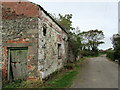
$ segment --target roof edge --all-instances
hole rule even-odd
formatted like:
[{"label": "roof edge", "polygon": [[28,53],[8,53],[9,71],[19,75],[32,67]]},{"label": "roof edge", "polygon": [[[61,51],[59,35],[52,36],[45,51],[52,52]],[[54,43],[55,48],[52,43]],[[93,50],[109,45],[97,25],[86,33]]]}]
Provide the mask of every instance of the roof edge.
[{"label": "roof edge", "polygon": [[57,23],[47,12],[48,11],[44,10],[44,8],[40,6],[40,5],[30,1],[30,3],[32,3],[40,7],[41,11],[42,9],[44,13],[51,19],[52,19],[52,21],[56,23],[62,30],[63,31],[68,34],[68,32],[64,30],[62,26]]}]

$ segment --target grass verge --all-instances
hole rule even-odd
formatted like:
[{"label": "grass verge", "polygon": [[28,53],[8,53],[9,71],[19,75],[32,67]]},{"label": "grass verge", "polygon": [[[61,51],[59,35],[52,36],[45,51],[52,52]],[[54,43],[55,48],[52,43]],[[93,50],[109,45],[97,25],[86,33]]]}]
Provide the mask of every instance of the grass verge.
[{"label": "grass verge", "polygon": [[39,80],[35,81],[23,81],[19,80],[17,81],[3,86],[3,88],[69,88],[71,86],[74,79],[79,72],[81,62],[85,59],[82,59],[73,63],[69,63],[65,65],[65,66],[62,70],[57,72],[56,74],[52,75],[53,76],[42,84],[41,83]]}]

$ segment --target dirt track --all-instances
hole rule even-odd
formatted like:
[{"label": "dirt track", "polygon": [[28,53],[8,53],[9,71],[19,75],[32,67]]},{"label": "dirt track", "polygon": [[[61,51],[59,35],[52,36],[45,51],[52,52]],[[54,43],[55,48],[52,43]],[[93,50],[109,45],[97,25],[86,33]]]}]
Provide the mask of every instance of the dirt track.
[{"label": "dirt track", "polygon": [[76,78],[74,81],[72,86],[70,87],[75,88],[118,88],[118,65],[113,62],[112,62],[108,60],[107,59],[105,56],[106,55],[101,55],[103,56],[92,58],[88,58],[90,59],[85,60],[81,66],[80,73]]}]

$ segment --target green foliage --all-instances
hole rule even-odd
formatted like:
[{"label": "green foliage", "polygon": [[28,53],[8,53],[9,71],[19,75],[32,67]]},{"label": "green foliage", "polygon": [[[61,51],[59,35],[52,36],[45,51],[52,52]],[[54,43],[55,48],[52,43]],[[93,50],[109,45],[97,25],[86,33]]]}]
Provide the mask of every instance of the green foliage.
[{"label": "green foliage", "polygon": [[112,40],[113,46],[115,50],[120,48],[120,34],[115,34],[114,36],[113,34]]},{"label": "green foliage", "polygon": [[99,55],[103,55],[107,54],[107,51],[105,50],[99,50]]},{"label": "green foliage", "polygon": [[112,41],[115,52],[114,55],[115,55],[114,58],[119,60],[120,63],[120,34],[116,34],[114,35],[113,36]]},{"label": "green foliage", "polygon": [[[80,32],[79,27],[74,28],[72,27],[72,23],[71,18],[72,20],[72,14],[68,14],[62,15],[60,14],[56,16],[54,13],[54,15],[50,14],[56,21],[60,26],[61,24],[61,27],[68,32],[68,36],[69,40],[68,41],[70,45],[72,51],[75,57],[76,58],[80,53],[81,51],[83,55],[92,55],[92,56],[96,54],[98,54],[98,47],[99,45],[104,43],[105,42],[101,41],[104,37],[104,35],[102,31],[100,30],[95,29],[97,30],[91,30],[84,32]],[[73,31],[73,32],[71,31],[72,29]]]},{"label": "green foliage", "polygon": [[71,86],[72,84],[72,82],[75,77],[79,72],[80,68],[80,64],[85,60],[83,59],[80,60],[73,63],[67,63],[67,65],[65,65],[65,70],[67,66],[67,71],[62,72],[57,75],[51,80],[46,83],[47,86],[43,87],[46,88],[52,88],[50,87],[55,88],[67,88]]},{"label": "green foliage", "polygon": [[96,52],[89,51],[83,50],[80,52],[81,55],[86,57],[91,56],[95,56],[99,54],[97,53],[96,55]]},{"label": "green foliage", "polygon": [[78,72],[76,71],[69,71],[71,72],[66,72],[61,76],[54,80],[48,83],[51,84],[52,87],[46,87],[49,88],[62,88],[69,87],[72,83],[72,81]]},{"label": "green foliage", "polygon": [[81,38],[82,42],[81,40],[82,44],[82,50],[84,51],[88,51],[88,54],[90,50],[93,55],[95,53],[98,54],[98,47],[99,45],[104,43],[104,42],[100,40],[104,39],[104,35],[102,31],[100,30],[96,30],[98,29],[94,30],[91,30],[83,32],[78,34],[80,38],[81,36],[82,40]]},{"label": "green foliage", "polygon": [[50,14],[60,26],[62,26],[65,31],[70,32],[70,30],[71,30],[75,29],[72,27],[72,23],[71,18],[72,20],[72,14],[67,14],[63,15],[59,14],[58,15],[57,17],[54,13],[54,15]]},{"label": "green foliage", "polygon": [[115,56],[115,51],[114,50],[111,50],[107,51],[107,57],[114,61],[116,57]]},{"label": "green foliage", "polygon": [[81,46],[81,41],[79,36],[78,38],[78,35],[73,32],[71,32],[71,30],[78,31],[77,33],[80,31],[78,27],[76,29],[72,27],[72,23],[71,18],[72,20],[72,14],[67,14],[63,15],[59,14],[57,16],[54,14],[55,15],[50,14],[61,27],[63,27],[63,28],[68,34],[68,38],[69,46],[71,50],[69,51],[72,51],[73,56],[74,54],[75,60],[79,54]]},{"label": "green foliage", "polygon": [[16,81],[11,83],[7,85],[3,85],[3,88],[18,88],[20,85],[22,81],[20,80],[16,80]]},{"label": "green foliage", "polygon": [[80,54],[80,50],[82,47],[81,39],[77,34],[73,33],[69,33],[68,38],[69,36],[69,40],[68,40],[71,47],[71,49],[75,57],[76,57]]},{"label": "green foliage", "polygon": [[[66,67],[60,71],[59,71],[55,73],[54,74],[52,77],[53,78],[48,79],[45,83],[41,84],[41,81],[37,80],[38,81],[34,80],[36,81],[31,80],[33,81],[23,81],[19,80],[14,82],[7,85],[4,85],[3,89],[4,87],[4,89],[9,88],[39,88],[37,89],[41,88],[46,89],[52,88],[50,89],[54,88],[52,89],[57,88],[64,88],[68,87],[67,88],[71,86],[72,84],[73,79],[74,79],[79,72],[80,68],[80,64],[83,62],[84,58],[80,60],[73,63],[68,63],[64,66]],[[73,67],[69,69],[68,67]]]}]

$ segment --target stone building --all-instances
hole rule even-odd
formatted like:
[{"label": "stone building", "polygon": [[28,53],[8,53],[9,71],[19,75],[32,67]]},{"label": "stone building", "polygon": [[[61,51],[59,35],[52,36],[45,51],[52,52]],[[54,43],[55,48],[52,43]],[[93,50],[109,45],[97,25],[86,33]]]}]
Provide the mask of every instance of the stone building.
[{"label": "stone building", "polygon": [[2,2],[2,42],[3,46],[2,49],[3,55],[2,64],[3,62],[2,70],[2,74],[3,78],[8,80],[27,79],[35,79],[35,80],[40,78],[41,74],[43,79],[44,78],[50,75],[50,74],[63,67],[64,63],[66,63],[67,59],[67,54],[68,50],[67,49],[68,45],[67,38],[68,40],[67,33],[58,23],[57,25],[56,21],[40,6],[28,1],[24,2]]}]

